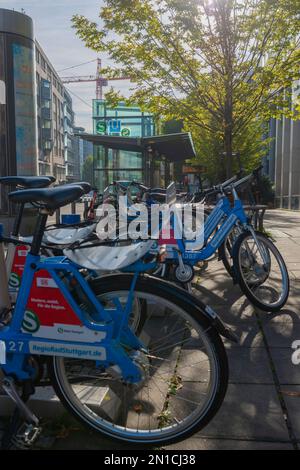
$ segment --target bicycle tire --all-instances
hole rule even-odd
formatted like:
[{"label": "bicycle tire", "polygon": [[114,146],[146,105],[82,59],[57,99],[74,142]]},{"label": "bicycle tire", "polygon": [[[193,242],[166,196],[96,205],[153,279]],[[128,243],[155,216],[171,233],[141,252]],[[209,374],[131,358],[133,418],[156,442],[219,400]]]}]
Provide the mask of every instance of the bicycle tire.
[{"label": "bicycle tire", "polygon": [[[186,438],[203,428],[214,416],[220,407],[224,399],[226,393],[228,381],[228,364],[226,352],[222,341],[217,331],[212,327],[206,314],[200,309],[201,302],[197,301],[197,308],[194,304],[193,297],[186,292],[168,282],[159,280],[149,276],[140,276],[137,281],[135,291],[157,296],[173,304],[175,302],[179,309],[184,310],[207,336],[209,342],[215,357],[215,365],[217,372],[217,381],[214,388],[215,392],[209,407],[204,414],[196,419],[185,429],[181,429],[180,434],[173,433],[160,437],[148,435],[139,437],[135,436],[123,435],[116,429],[114,430],[96,425],[88,416],[83,414],[82,409],[76,408],[74,401],[68,392],[68,387],[65,383],[61,365],[62,358],[56,357],[50,358],[49,365],[49,373],[54,388],[61,401],[74,417],[90,429],[119,441],[132,442],[136,444],[151,444],[176,442]],[[132,275],[128,274],[115,274],[92,281],[91,285],[96,295],[101,295],[114,291],[129,290],[132,280]]]},{"label": "bicycle tire", "polygon": [[[234,245],[232,254],[233,260],[233,265],[234,273],[243,293],[247,296],[251,303],[260,309],[267,312],[276,312],[282,309],[288,298],[290,285],[288,272],[284,261],[279,251],[271,240],[265,235],[255,230],[255,234],[259,241],[259,242],[264,244],[264,248],[266,248],[268,253],[272,253],[279,265],[281,265],[282,271],[284,278],[283,282],[284,284],[284,292],[278,301],[272,304],[260,301],[253,293],[253,284],[248,286],[244,276],[240,261],[240,255],[243,244],[246,239],[252,237],[251,231],[245,231],[239,236]],[[261,287],[262,283],[258,286]],[[269,272],[267,278],[269,278]],[[248,287],[251,285],[252,288]]]}]

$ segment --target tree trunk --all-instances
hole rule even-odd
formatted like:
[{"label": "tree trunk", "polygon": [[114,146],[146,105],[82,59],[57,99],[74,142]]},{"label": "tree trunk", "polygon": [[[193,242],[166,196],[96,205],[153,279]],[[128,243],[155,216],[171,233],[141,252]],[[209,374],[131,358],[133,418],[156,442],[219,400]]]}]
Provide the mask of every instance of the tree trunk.
[{"label": "tree trunk", "polygon": [[225,90],[224,113],[224,150],[226,174],[227,179],[231,178],[233,166],[232,157],[232,150],[233,116],[233,89],[232,85],[233,81],[233,74],[234,44],[234,33],[232,25],[233,2],[228,1],[226,2],[216,2],[216,8],[217,12],[216,19],[219,31],[220,31],[221,49],[223,54],[224,66],[224,86]]},{"label": "tree trunk", "polygon": [[231,127],[227,127],[225,130],[225,137],[224,146],[225,150],[226,168],[226,177],[227,179],[231,178],[232,174],[232,131]]},{"label": "tree trunk", "polygon": [[227,179],[231,178],[232,174],[232,166],[233,168],[232,161],[232,97],[230,91],[226,101],[225,109],[224,122],[225,126],[224,133],[224,152],[225,156],[226,174]]}]

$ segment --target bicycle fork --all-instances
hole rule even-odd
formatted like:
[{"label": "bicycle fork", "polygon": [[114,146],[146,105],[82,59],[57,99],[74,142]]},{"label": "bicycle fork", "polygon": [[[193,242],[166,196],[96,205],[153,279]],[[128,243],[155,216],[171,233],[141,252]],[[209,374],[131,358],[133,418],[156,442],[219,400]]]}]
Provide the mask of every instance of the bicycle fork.
[{"label": "bicycle fork", "polygon": [[264,267],[266,267],[268,263],[267,255],[265,250],[263,250],[260,244],[256,235],[255,231],[252,226],[249,226],[248,229],[250,232],[258,248],[259,252],[264,264]]}]

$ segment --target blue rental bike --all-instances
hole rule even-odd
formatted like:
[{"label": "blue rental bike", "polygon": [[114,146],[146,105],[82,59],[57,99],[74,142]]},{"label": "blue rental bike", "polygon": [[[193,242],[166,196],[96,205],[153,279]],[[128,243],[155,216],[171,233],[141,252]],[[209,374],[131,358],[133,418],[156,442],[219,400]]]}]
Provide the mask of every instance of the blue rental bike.
[{"label": "blue rental bike", "polygon": [[[4,257],[4,242],[17,243],[15,237],[0,236],[0,296],[1,306],[0,349],[0,373],[1,387],[16,403],[16,411],[2,444],[3,448],[27,448],[35,441],[40,431],[40,421],[31,411],[28,402],[36,387],[41,385],[46,363],[51,382],[57,394],[70,413],[91,429],[117,440],[145,444],[166,443],[183,439],[204,427],[213,417],[221,405],[225,395],[228,381],[228,363],[221,336],[235,341],[234,336],[213,310],[185,291],[166,281],[146,275],[147,263],[139,261],[149,248],[151,242],[135,243],[129,252],[132,260],[132,273],[119,273],[98,277],[90,277],[85,269],[64,256],[42,257],[40,252],[47,219],[56,209],[77,199],[84,194],[84,189],[77,184],[54,188],[22,189],[8,194],[11,201],[20,204],[33,203],[39,210],[32,242],[28,253],[15,305],[11,303],[7,286],[7,273]],[[130,319],[134,303],[147,302],[147,318],[138,334],[131,326]],[[122,247],[118,247],[118,257],[109,246],[102,246],[102,252],[107,270],[119,269],[118,259],[123,260]]]},{"label": "blue rental bike", "polygon": [[[221,259],[228,272],[232,275],[234,282],[239,284],[243,292],[252,304],[264,311],[271,312],[278,312],[285,304],[289,295],[289,277],[285,263],[280,253],[269,237],[253,228],[250,215],[245,212],[242,202],[237,193],[238,188],[248,186],[257,178],[258,168],[249,175],[236,181],[236,176],[225,182],[202,193],[202,202],[206,196],[217,196],[217,203],[205,218],[199,243],[186,240],[182,237],[167,245],[167,254],[164,261],[154,273],[169,280],[174,281],[189,289],[194,276],[194,266],[202,261],[207,260],[219,250],[219,254],[227,249],[230,242],[227,264],[222,254]],[[131,186],[140,190],[140,196],[147,200],[149,205],[157,203],[157,194],[135,182],[133,182],[126,187],[129,192]],[[164,191],[159,194],[161,202],[165,201],[166,195]],[[176,199],[175,185],[173,183],[174,203]],[[176,221],[174,217],[172,222],[173,228]]]},{"label": "blue rental bike", "polygon": [[[176,281],[182,284],[187,284],[191,282],[194,276],[193,267],[200,261],[208,259],[221,247],[230,235],[232,244],[230,255],[232,259],[232,274],[235,282],[239,284],[243,292],[252,304],[264,311],[271,312],[278,312],[285,304],[289,295],[289,277],[285,263],[280,253],[272,241],[264,234],[254,229],[244,209],[243,204],[238,195],[237,188],[250,182],[255,175],[251,174],[234,183],[220,185],[211,191],[218,195],[218,202],[205,220],[201,242],[201,246],[197,246],[197,241],[193,242],[182,239],[176,240],[176,246],[170,247],[168,264],[172,267],[174,276]],[[171,272],[167,270],[167,275]]]}]

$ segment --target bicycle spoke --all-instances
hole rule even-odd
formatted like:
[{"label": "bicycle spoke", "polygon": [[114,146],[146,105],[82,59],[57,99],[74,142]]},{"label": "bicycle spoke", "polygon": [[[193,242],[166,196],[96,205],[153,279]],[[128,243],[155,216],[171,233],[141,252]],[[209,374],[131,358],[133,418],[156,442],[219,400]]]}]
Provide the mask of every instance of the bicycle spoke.
[{"label": "bicycle spoke", "polygon": [[[184,428],[194,422],[194,419],[206,412],[206,407],[216,390],[214,386],[216,370],[212,351],[207,340],[207,335],[211,327],[202,328],[180,309],[171,309],[170,304],[162,306],[159,298],[159,311],[154,302],[147,303],[146,298],[147,316],[140,334],[146,341],[145,345],[149,352],[144,352],[144,359],[136,356],[135,366],[141,370],[141,383],[129,384],[120,376],[111,374],[108,369],[104,371],[97,370],[96,364],[91,361],[66,360],[64,364],[67,373],[68,383],[76,399],[74,402],[82,414],[97,427],[107,429],[114,433],[136,437],[149,434],[159,436],[169,433],[176,435],[178,429]],[[127,298],[123,293],[114,292],[110,297],[114,299]],[[137,295],[137,305],[143,305],[143,300]],[[129,348],[124,344],[124,351],[130,355]],[[162,310],[166,313],[163,317],[156,313]],[[118,368],[113,365],[112,369],[118,374]],[[84,405],[81,409],[80,402]],[[106,299],[101,297],[102,302]]]}]

